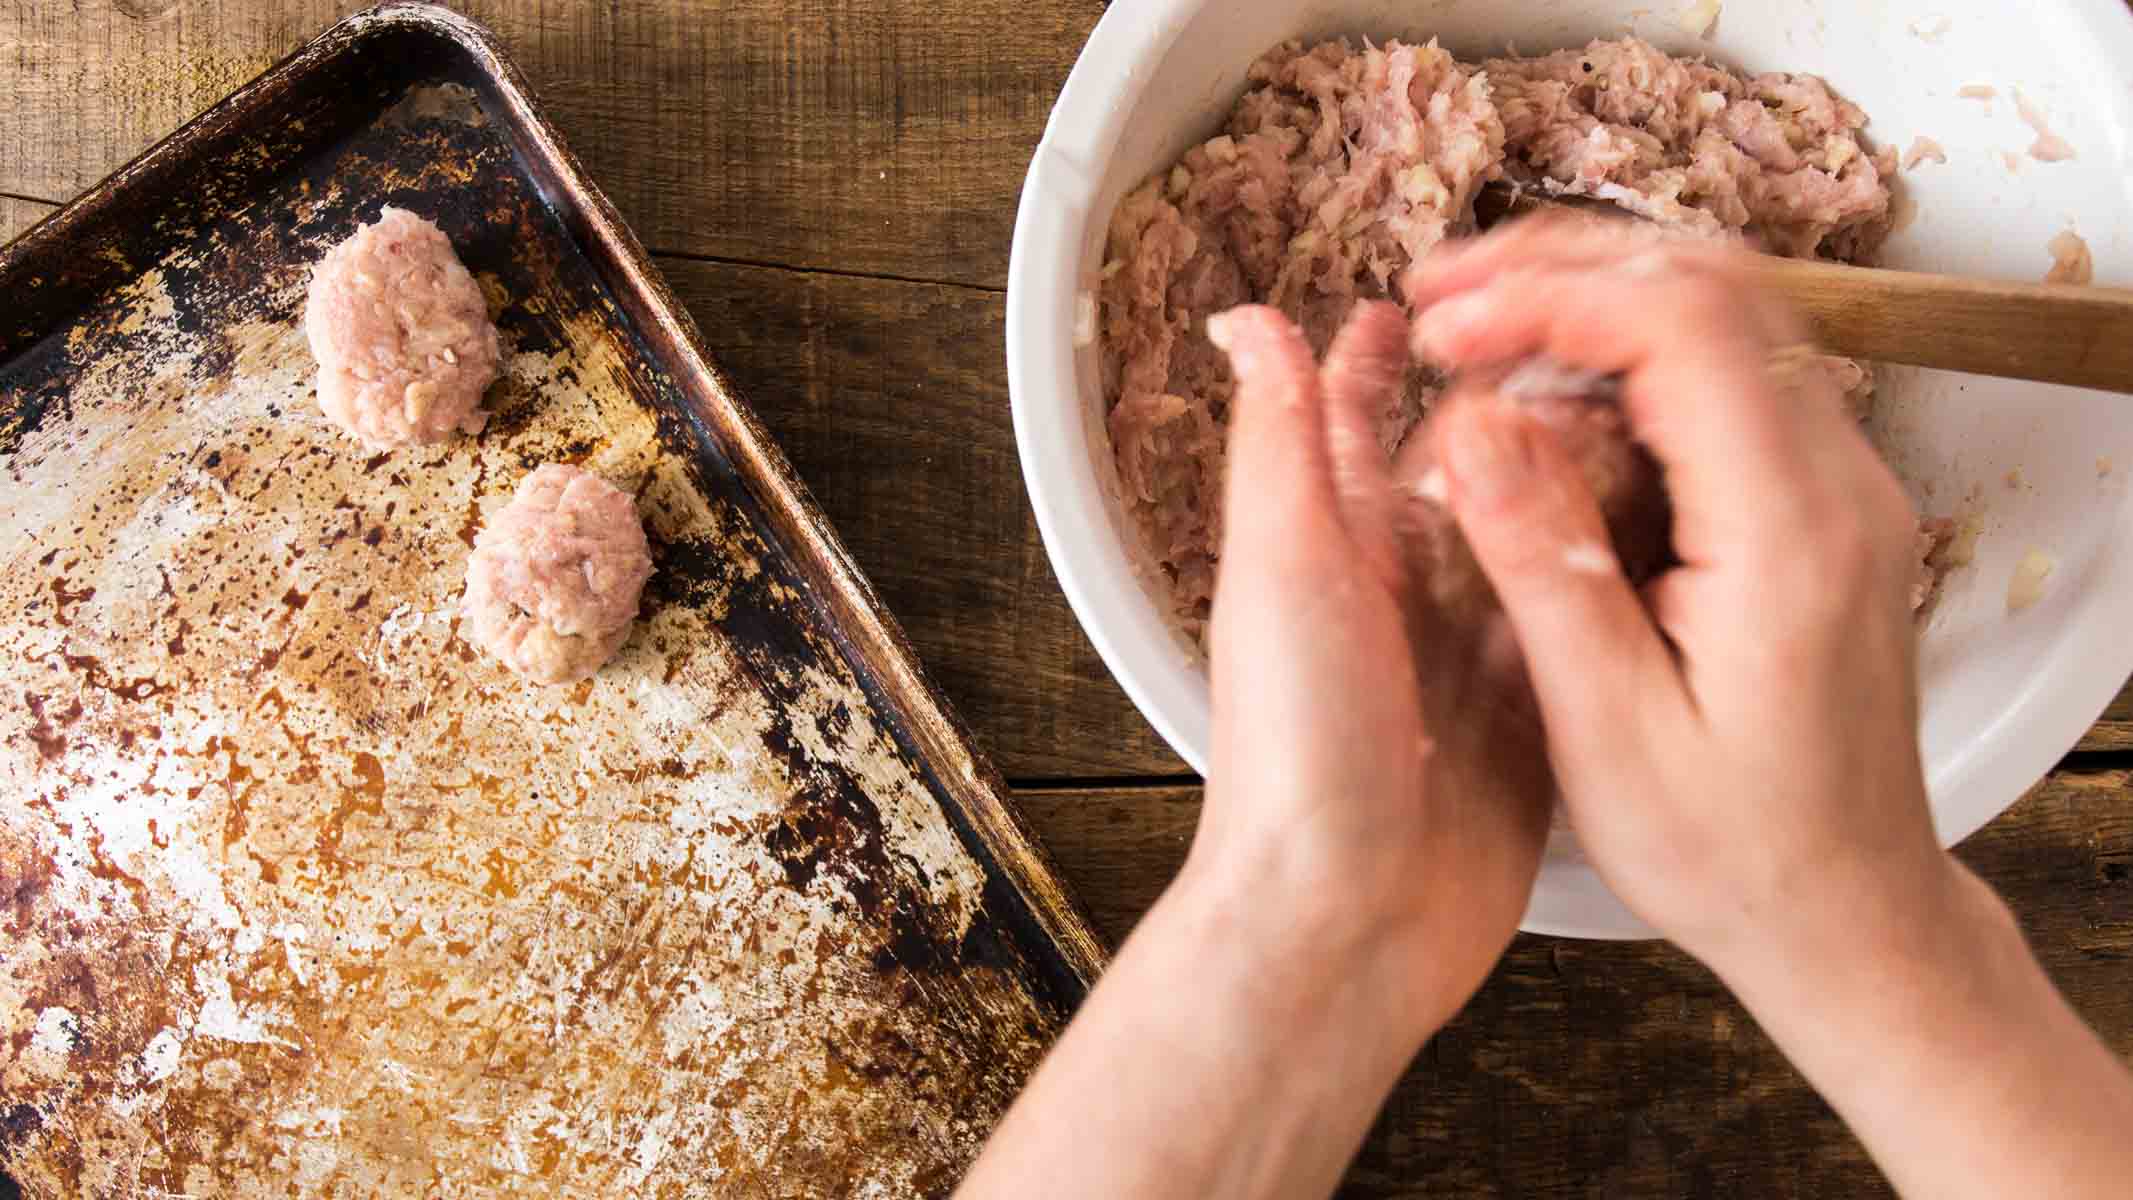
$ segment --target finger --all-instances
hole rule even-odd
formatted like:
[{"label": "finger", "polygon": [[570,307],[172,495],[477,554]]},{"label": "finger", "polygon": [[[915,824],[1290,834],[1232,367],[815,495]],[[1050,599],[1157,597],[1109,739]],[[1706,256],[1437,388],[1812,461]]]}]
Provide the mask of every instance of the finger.
[{"label": "finger", "polygon": [[[1663,232],[1647,223],[1615,220],[1584,213],[1549,211],[1524,218],[1480,237],[1444,241],[1410,268],[1402,281],[1402,294],[1410,307],[1418,312],[1447,296],[1478,287],[1504,271],[1541,264],[1559,267],[1602,264],[1641,252],[1665,241]],[[1699,243],[1677,242],[1684,247],[1695,248]]]},{"label": "finger", "polygon": [[1360,303],[1337,334],[1319,371],[1330,468],[1344,526],[1355,544],[1391,582],[1399,578],[1394,502],[1388,457],[1378,438],[1378,421],[1389,405],[1396,402],[1409,360],[1407,349],[1409,322],[1399,306],[1383,301]]},{"label": "finger", "polygon": [[[1631,268],[1625,259],[1606,263],[1533,261],[1497,272],[1482,284],[1441,298],[1416,317],[1415,347],[1431,361],[1452,368],[1469,364],[1501,362],[1545,351],[1569,364],[1597,371],[1631,371],[1664,353],[1717,335],[1739,340],[1754,327],[1733,318],[1740,298],[1720,295],[1724,289],[1699,275],[1654,266]],[[1659,317],[1689,317],[1686,330]],[[1704,306],[1720,299],[1729,301],[1713,310]]]},{"label": "finger", "polygon": [[1581,475],[1547,431],[1518,410],[1482,404],[1456,405],[1440,415],[1435,431],[1448,476],[1453,512],[1477,560],[1497,592],[1521,649],[1551,738],[1578,759],[1607,750],[1598,742],[1619,737],[1623,706],[1681,703],[1682,694],[1672,658],[1618,564],[1598,506]]},{"label": "finger", "polygon": [[1224,559],[1241,561],[1262,550],[1299,547],[1299,540],[1338,531],[1339,521],[1318,387],[1318,369],[1309,346],[1296,326],[1275,308],[1248,305],[1214,315],[1207,322],[1208,339],[1229,355],[1234,382],[1227,447],[1224,522]]},{"label": "finger", "polygon": [[[1409,270],[1403,293],[1418,314],[1447,298],[1488,286],[1500,277],[1538,270],[1594,272],[1594,286],[1615,287],[1664,276],[1713,276],[1739,297],[1723,314],[1743,319],[1775,347],[1805,346],[1811,342],[1806,326],[1789,307],[1776,301],[1752,270],[1753,258],[1730,243],[1676,234],[1637,222],[1543,215],[1487,237],[1446,244]],[[1427,322],[1417,320],[1415,354],[1430,357],[1423,338]]]},{"label": "finger", "polygon": [[1623,402],[1633,430],[1661,462],[1678,511],[1677,548],[1690,562],[1745,535],[1765,535],[1788,514],[1776,501],[1797,500],[1816,485],[1817,461],[1829,458],[1829,441],[1858,435],[1834,426],[1821,406],[1786,403],[1767,375],[1770,345],[1757,326],[1737,314],[1742,304],[1753,303],[1731,275],[1703,271],[1637,273],[1535,268],[1500,275],[1484,287],[1451,296],[1424,313],[1417,325],[1433,359],[1452,364],[1505,361],[1541,352],[1576,368],[1627,375]]},{"label": "finger", "polygon": [[1744,252],[1709,242],[1634,243],[1612,236],[1598,239],[1573,236],[1511,244],[1508,249],[1483,248],[1472,260],[1462,260],[1455,273],[1458,286],[1433,289],[1415,324],[1416,350],[1426,356],[1461,354],[1471,358],[1491,353],[1482,347],[1464,348],[1471,314],[1490,306],[1482,297],[1493,292],[1530,296],[1535,280],[1568,298],[1572,291],[1595,299],[1610,319],[1600,323],[1609,335],[1640,323],[1642,300],[1670,288],[1697,289],[1705,298],[1722,300],[1703,309],[1691,329],[1738,327],[1758,337],[1769,350],[1808,342],[1804,323],[1773,294]]}]

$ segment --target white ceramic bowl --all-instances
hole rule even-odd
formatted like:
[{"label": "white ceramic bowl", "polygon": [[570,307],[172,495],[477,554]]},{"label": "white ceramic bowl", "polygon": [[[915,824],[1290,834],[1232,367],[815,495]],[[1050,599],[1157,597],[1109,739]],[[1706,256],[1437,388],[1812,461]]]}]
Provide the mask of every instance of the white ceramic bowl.
[{"label": "white ceramic bowl", "polygon": [[[1987,0],[1753,0],[1730,0],[1707,41],[1690,36],[1677,16],[1688,0],[1252,0],[1134,0],[1112,6],[1093,33],[1057,102],[1024,186],[1015,233],[1007,309],[1007,353],[1016,431],[1029,493],[1055,570],[1088,635],[1140,710],[1191,765],[1207,771],[1210,700],[1204,669],[1132,566],[1133,533],[1117,503],[1094,348],[1073,344],[1077,297],[1099,265],[1105,226],[1118,198],[1218,127],[1255,56],[1286,37],[1438,38],[1463,59],[1514,46],[1531,53],[1634,30],[1673,52],[1703,52],[1743,69],[1818,72],[1872,115],[1871,136],[1902,148],[1921,133],[1939,140],[1950,159],[1903,177],[1919,215],[1886,246],[1888,266],[2034,280],[2050,265],[2045,243],[2070,223],[2092,246],[2099,283],[2133,284],[2133,16],[2122,0],[2035,0],[2020,10]],[[1945,512],[1969,498],[1983,525],[1973,565],[1952,575],[1922,637],[1922,744],[1937,826],[1951,845],[2002,811],[2074,744],[2133,670],[2133,402],[2101,393],[1907,370],[1885,380],[1879,436],[1925,511]],[[1563,834],[1551,845],[1524,928],[1587,937],[1647,937],[1650,931],[1614,900]],[[2018,87],[2080,154],[2071,163],[2007,162],[2034,138],[2013,104]],[[2042,601],[2010,615],[2005,592],[2016,563],[2039,547],[2059,561]],[[1977,82],[1999,90],[1989,104],[1956,93]],[[1754,788],[1754,779],[1723,778],[1712,788]]]}]

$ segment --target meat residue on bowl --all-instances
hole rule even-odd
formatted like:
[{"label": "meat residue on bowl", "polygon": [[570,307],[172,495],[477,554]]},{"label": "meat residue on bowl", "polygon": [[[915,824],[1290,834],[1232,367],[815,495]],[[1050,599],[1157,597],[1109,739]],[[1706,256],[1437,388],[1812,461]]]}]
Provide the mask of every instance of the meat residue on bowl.
[{"label": "meat residue on bowl", "polygon": [[1678,17],[1678,24],[1685,32],[1700,38],[1710,35],[1722,12],[1722,0],[1690,0],[1688,6],[1682,10]]},{"label": "meat residue on bowl", "polygon": [[[1231,385],[1226,358],[1205,337],[1206,316],[1245,302],[1273,304],[1297,321],[1320,354],[1357,300],[1392,297],[1400,272],[1443,240],[1474,232],[1473,201],[1482,184],[1500,178],[1550,193],[1602,199],[1675,231],[1737,239],[1775,255],[1865,261],[1890,232],[1896,153],[1863,140],[1866,115],[1813,76],[1776,73],[1746,76],[1626,37],[1546,55],[1462,63],[1434,44],[1283,43],[1252,64],[1248,87],[1218,132],[1120,201],[1110,223],[1098,295],[1103,387],[1121,497],[1182,629],[1202,637],[1211,607],[1219,543],[1225,434]],[[1403,440],[1442,381],[1418,366],[1378,424],[1388,454]],[[1837,359],[1824,366],[1863,413],[1872,378],[1860,365]],[[1923,562],[1946,537],[1937,525],[1921,531]]]},{"label": "meat residue on bowl", "polygon": [[2054,235],[2046,247],[2052,258],[2052,264],[2044,277],[2044,282],[2087,285],[2093,282],[2094,270],[2092,253],[2086,241],[2073,229],[2065,229]]},{"label": "meat residue on bowl", "polygon": [[2030,157],[2041,162],[2052,163],[2071,160],[2078,156],[2075,148],[2050,128],[2044,113],[2028,99],[2018,87],[2013,94],[2018,113],[2023,121],[2030,126],[2036,136],[2027,152]]},{"label": "meat residue on bowl", "polygon": [[1902,169],[1907,172],[1928,161],[1945,165],[1948,159],[1945,149],[1936,139],[1921,135],[1915,137],[1909,148],[1905,151],[1902,160]]}]

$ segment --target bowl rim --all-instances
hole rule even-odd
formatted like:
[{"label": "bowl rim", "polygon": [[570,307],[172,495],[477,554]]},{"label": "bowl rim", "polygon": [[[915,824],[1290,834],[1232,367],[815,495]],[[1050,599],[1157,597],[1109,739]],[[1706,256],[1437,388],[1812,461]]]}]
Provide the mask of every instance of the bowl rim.
[{"label": "bowl rim", "polygon": [[[1012,417],[1025,486],[1048,558],[1081,628],[1139,712],[1196,772],[1207,775],[1212,716],[1205,673],[1172,671],[1182,652],[1170,623],[1153,603],[1126,555],[1111,553],[1126,531],[1091,537],[1080,532],[1104,506],[1078,393],[1072,333],[1086,223],[1103,181],[1102,166],[1153,79],[1149,64],[1159,62],[1207,0],[1138,0],[1109,8],[1097,23],[1054,104],[1024,181],[1013,235],[1006,297],[1005,342]],[[2075,746],[2133,673],[2133,644],[2106,598],[2133,595],[2133,552],[2100,553],[2083,602],[2067,615],[2058,638],[1999,716],[1939,763],[1926,763],[1935,827],[1944,845],[1956,844],[2010,807]],[[1554,860],[1543,871],[1571,872],[1544,893],[1539,882],[1521,928],[1529,932],[1583,938],[1630,939],[1657,935],[1611,896],[1585,862]],[[2105,62],[2133,63],[2133,11],[2119,0],[2056,0]],[[2120,502],[2110,546],[2133,548],[2133,498]],[[2121,165],[2131,165],[2121,123],[2110,149]],[[1075,147],[1099,148],[1097,162],[1075,154]]]}]

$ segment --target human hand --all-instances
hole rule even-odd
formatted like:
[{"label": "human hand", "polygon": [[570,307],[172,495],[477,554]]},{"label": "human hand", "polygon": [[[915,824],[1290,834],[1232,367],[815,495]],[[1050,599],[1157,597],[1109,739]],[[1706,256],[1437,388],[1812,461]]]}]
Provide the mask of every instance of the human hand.
[{"label": "human hand", "polygon": [[1396,305],[1359,305],[1318,367],[1298,329],[1274,309],[1238,308],[1209,322],[1208,336],[1229,352],[1235,380],[1227,454],[1224,554],[1211,617],[1214,759],[1198,833],[1184,870],[1134,930],[963,1184],[965,1196],[1315,1196],[1329,1194],[1383,1100],[1427,1037],[1465,1002],[1503,950],[1526,903],[1547,829],[1548,777],[1532,706],[1494,704],[1517,661],[1508,637],[1463,641],[1447,631],[1404,558],[1389,467],[1371,425],[1408,366],[1408,321]]},{"label": "human hand", "polygon": [[1592,496],[1556,446],[1509,406],[1450,407],[1434,424],[1453,511],[1508,613],[1545,720],[1553,769],[1586,853],[1629,907],[1717,971],[1909,1196],[2117,1196],[2132,1165],[2133,1079],[2051,987],[2002,902],[1936,843],[1916,747],[1915,640],[1909,601],[1914,520],[1903,494],[1834,395],[1804,372],[1785,384],[1771,371],[1772,352],[1801,337],[1789,314],[1757,294],[1733,250],[1672,242],[1625,248],[1621,232],[1530,223],[1430,260],[1408,280],[1423,352],[1454,367],[1543,352],[1574,367],[1622,373],[1626,417],[1666,473],[1680,565],[1635,593],[1619,571],[1569,549],[1604,545]]},{"label": "human hand", "polygon": [[1908,914],[1946,900],[1953,870],[1933,834],[1916,746],[1915,639],[1909,601],[1915,521],[1908,500],[1832,391],[1803,376],[1790,387],[1771,368],[1776,350],[1805,340],[1790,314],[1755,289],[1737,251],[1707,244],[1625,239],[1617,229],[1534,221],[1437,254],[1409,278],[1419,349],[1452,368],[1545,353],[1573,367],[1624,374],[1623,402],[1632,429],[1661,463],[1675,510],[1674,547],[1682,563],[1636,594],[1619,570],[1564,554],[1574,546],[1605,545],[1593,499],[1556,446],[1516,413],[1484,406],[1449,414],[1440,431],[1454,513],[1510,616],[1544,715],[1555,774],[1583,848],[1609,885],[1639,916],[1722,972],[1906,925]]},{"label": "human hand", "polygon": [[1206,807],[1183,881],[1244,897],[1295,932],[1299,946],[1360,948],[1384,974],[1387,1013],[1415,1020],[1418,1034],[1435,1028],[1463,1004],[1501,954],[1526,906],[1546,832],[1550,786],[1531,710],[1499,702],[1517,681],[1510,646],[1448,636],[1404,561],[1397,533],[1399,504],[1371,423],[1407,367],[1408,322],[1396,305],[1359,305],[1319,368],[1299,331],[1274,309],[1239,308],[1210,322],[1210,335],[1230,352],[1234,376],[1222,563],[1211,626],[1215,750]]}]

